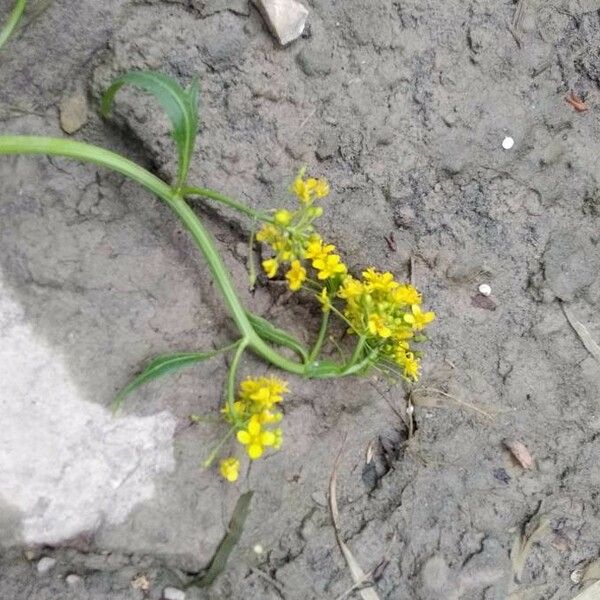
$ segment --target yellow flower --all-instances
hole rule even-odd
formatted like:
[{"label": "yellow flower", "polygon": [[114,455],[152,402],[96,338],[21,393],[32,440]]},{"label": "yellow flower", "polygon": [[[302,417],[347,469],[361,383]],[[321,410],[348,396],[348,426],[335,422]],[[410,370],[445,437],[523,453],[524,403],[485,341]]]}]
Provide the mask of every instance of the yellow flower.
[{"label": "yellow flower", "polygon": [[421,304],[421,295],[411,284],[403,284],[393,291],[392,300],[396,305],[417,305]]},{"label": "yellow flower", "polygon": [[249,378],[241,382],[239,395],[242,400],[246,400],[257,403],[258,411],[267,410],[271,410],[275,404],[281,402],[283,398],[281,395],[289,391],[285,382],[274,377],[260,377],[258,378]]},{"label": "yellow flower", "polygon": [[321,293],[317,295],[317,300],[321,303],[323,312],[329,312],[332,306],[330,298],[328,294],[328,290],[324,287],[321,291]]},{"label": "yellow flower", "polygon": [[301,171],[294,181],[292,185],[292,191],[302,203],[307,204],[311,202],[312,196],[310,188],[307,186],[307,182],[303,179]]},{"label": "yellow flower", "polygon": [[324,280],[333,277],[338,274],[342,274],[347,272],[346,266],[342,263],[339,255],[334,254],[330,254],[325,257],[317,259],[313,261],[313,267],[318,270],[317,279]]},{"label": "yellow flower", "polygon": [[266,242],[271,243],[277,239],[280,235],[279,231],[274,225],[270,224],[266,224],[256,233],[256,240],[262,242]]},{"label": "yellow flower", "polygon": [[224,415],[226,420],[230,422],[235,422],[236,418],[238,419],[243,418],[248,408],[247,403],[243,401],[235,401],[233,404],[233,410],[235,414],[232,414],[227,403],[221,411]]},{"label": "yellow flower", "polygon": [[308,260],[312,260],[314,265],[314,260],[322,260],[324,259],[335,250],[335,246],[330,244],[324,245],[322,239],[316,237],[311,239],[306,247],[305,256]]},{"label": "yellow flower", "polygon": [[420,361],[414,357],[414,354],[410,352],[406,352],[404,357],[400,363],[403,368],[403,373],[405,378],[411,379],[415,381],[419,378],[420,365]]},{"label": "yellow flower", "polygon": [[350,275],[344,278],[341,288],[338,292],[338,296],[343,299],[350,300],[355,299],[362,295],[364,291],[364,287],[363,283],[355,279]]},{"label": "yellow flower", "polygon": [[282,419],[283,416],[281,412],[274,412],[267,410],[262,410],[258,415],[261,424],[270,424],[279,423]]},{"label": "yellow flower", "polygon": [[290,290],[295,291],[299,290],[306,278],[306,270],[301,264],[299,260],[295,260],[291,263],[291,267],[285,276],[289,283]]},{"label": "yellow flower", "polygon": [[274,278],[277,273],[279,265],[277,260],[273,258],[262,261],[262,266],[268,278]]},{"label": "yellow flower", "polygon": [[388,272],[381,273],[376,271],[371,267],[362,273],[363,277],[367,284],[368,289],[371,291],[380,291],[384,293],[388,293],[397,288],[400,285],[395,281],[392,273]]},{"label": "yellow flower", "polygon": [[432,322],[435,318],[435,312],[427,312],[423,313],[418,305],[414,304],[416,305],[412,305],[412,314],[408,313],[404,316],[404,320],[412,326],[414,330],[419,331],[423,329],[428,323]]},{"label": "yellow flower", "polygon": [[371,334],[376,335],[385,339],[391,336],[392,332],[390,328],[386,325],[385,319],[381,315],[375,314],[369,315],[368,324],[368,328]]},{"label": "yellow flower", "polygon": [[329,194],[329,186],[326,180],[312,178],[304,179],[305,169],[302,169],[294,181],[291,188],[292,191],[303,204],[307,205],[311,204],[315,196],[318,198],[323,198]]},{"label": "yellow flower", "polygon": [[327,181],[323,179],[317,179],[314,185],[314,191],[317,198],[322,198],[328,195],[330,191],[329,185]]},{"label": "yellow flower", "polygon": [[[274,218],[277,223],[283,227],[286,227],[292,220],[295,214],[285,209],[281,209],[274,213]],[[258,240],[258,235],[257,238]]]},{"label": "yellow flower", "polygon": [[260,458],[264,452],[264,448],[275,444],[276,438],[274,432],[263,430],[258,415],[253,415],[250,419],[245,430],[241,430],[237,432],[237,439],[239,443],[245,446],[249,458],[253,460]]},{"label": "yellow flower", "polygon": [[232,482],[236,481],[238,479],[239,473],[240,464],[239,460],[233,457],[229,457],[220,461],[220,473],[227,481]]}]

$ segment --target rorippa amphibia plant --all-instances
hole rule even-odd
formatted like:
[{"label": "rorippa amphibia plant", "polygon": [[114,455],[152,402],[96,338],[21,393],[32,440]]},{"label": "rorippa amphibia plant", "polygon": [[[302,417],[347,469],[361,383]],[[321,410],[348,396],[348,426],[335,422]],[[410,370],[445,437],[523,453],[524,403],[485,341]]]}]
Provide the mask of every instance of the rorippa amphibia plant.
[{"label": "rorippa amphibia plant", "polygon": [[[423,309],[421,295],[413,286],[397,281],[391,273],[368,268],[358,276],[350,274],[335,246],[322,238],[314,224],[322,214],[329,186],[325,180],[309,177],[302,169],[291,184],[290,191],[296,198],[296,210],[279,208],[268,212],[260,212],[214,190],[188,185],[187,178],[198,127],[197,100],[198,89],[195,82],[185,89],[176,81],[160,73],[136,71],[128,73],[113,82],[103,97],[101,108],[104,115],[108,114],[118,90],[125,84],[133,85],[153,94],[164,108],[172,123],[172,133],[178,153],[178,171],[172,186],[125,157],[93,145],[64,139],[24,136],[0,136],[0,155],[23,154],[57,155],[95,164],[123,174],[151,191],[169,207],[186,228],[207,262],[219,290],[239,333],[239,338],[224,348],[209,352],[183,352],[157,357],[118,394],[114,404],[118,408],[126,396],[140,385],[173,371],[223,353],[232,354],[224,392],[224,402],[221,417],[226,430],[220,442],[211,450],[203,464],[207,468],[221,455],[219,472],[227,481],[235,481],[239,476],[241,454],[255,461],[267,452],[278,450],[283,442],[281,406],[288,384],[278,377],[259,375],[238,382],[238,369],[244,352],[250,351],[282,371],[306,378],[333,378],[364,374],[373,368],[409,381],[418,380],[422,353],[417,346],[426,340],[423,331],[436,315]],[[191,197],[201,197],[225,204],[260,223],[255,239],[266,246],[269,255],[261,264],[268,278],[283,275],[291,291],[308,293],[321,308],[322,320],[317,338],[310,349],[290,334],[245,309],[237,294],[214,241],[186,200]],[[350,357],[337,362],[321,357],[332,315],[341,320],[354,343]],[[295,360],[282,353],[281,347],[294,351]],[[237,447],[237,453],[223,452],[227,445]]]}]

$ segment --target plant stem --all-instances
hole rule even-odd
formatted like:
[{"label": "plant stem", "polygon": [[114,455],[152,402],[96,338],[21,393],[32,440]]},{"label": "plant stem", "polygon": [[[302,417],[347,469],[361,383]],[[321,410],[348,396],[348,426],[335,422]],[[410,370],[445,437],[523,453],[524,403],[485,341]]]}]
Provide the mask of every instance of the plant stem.
[{"label": "plant stem", "polygon": [[358,340],[352,356],[348,364],[350,366],[357,362],[363,350],[366,340],[365,336],[360,336]]},{"label": "plant stem", "polygon": [[205,468],[209,468],[217,455],[225,443],[226,443],[236,430],[238,428],[233,425],[225,435],[213,449],[207,458],[203,461],[202,466]]},{"label": "plant stem", "polygon": [[0,49],[1,49],[13,33],[17,26],[22,16],[26,6],[26,0],[17,0],[13,9],[6,23],[0,33]]},{"label": "plant stem", "polygon": [[259,220],[272,222],[273,220],[270,216],[258,211],[256,211],[232,198],[211,189],[199,187],[184,187],[181,192],[181,196],[199,196],[211,199],[226,205],[235,210],[253,218]]},{"label": "plant stem", "polygon": [[235,390],[236,376],[240,360],[247,346],[248,342],[246,339],[243,339],[236,349],[236,350],[229,368],[227,384],[227,399],[226,397],[229,415],[234,421],[237,426],[238,424],[238,416],[234,407],[235,397]]},{"label": "plant stem", "polygon": [[308,357],[307,362],[312,363],[316,359],[320,352],[325,338],[329,322],[330,311],[324,311],[323,314],[319,331],[317,339]]},{"label": "plant stem", "polygon": [[283,356],[269,346],[256,334],[236,293],[231,279],[210,235],[198,217],[184,199],[163,181],[139,165],[117,154],[90,144],[69,140],[36,136],[0,136],[0,155],[21,154],[36,154],[57,155],[95,164],[114,170],[132,179],[155,194],[167,204],[187,229],[204,256],[215,280],[223,295],[226,304],[241,334],[247,341],[249,346],[260,356],[272,364],[286,371],[300,375],[305,375],[305,366]]}]

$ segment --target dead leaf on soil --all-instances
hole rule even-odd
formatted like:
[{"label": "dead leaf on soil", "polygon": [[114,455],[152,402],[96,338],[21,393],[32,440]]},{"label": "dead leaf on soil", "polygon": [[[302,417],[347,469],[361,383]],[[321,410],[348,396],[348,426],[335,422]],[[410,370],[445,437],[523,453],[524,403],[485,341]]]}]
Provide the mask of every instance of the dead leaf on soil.
[{"label": "dead leaf on soil", "polygon": [[587,350],[599,363],[600,361],[600,347],[593,339],[587,328],[575,318],[571,311],[565,304],[561,302],[561,306],[568,321],[580,339],[582,343]]},{"label": "dead leaf on soil", "polygon": [[589,587],[571,600],[600,600],[600,581],[599,581]]},{"label": "dead leaf on soil", "polygon": [[527,447],[521,442],[517,440],[508,438],[503,440],[503,445],[507,448],[518,463],[525,469],[531,469],[533,465],[533,458]]},{"label": "dead leaf on soil", "polygon": [[581,99],[572,91],[571,91],[569,96],[565,97],[566,102],[572,106],[577,112],[585,112],[589,109],[585,102]]},{"label": "dead leaf on soil", "polygon": [[[335,460],[330,480],[329,489],[329,496],[330,508],[336,539],[348,566],[353,580],[355,589],[367,582],[371,575],[365,574],[352,553],[341,537],[339,521],[339,512],[337,502],[337,491],[336,487],[337,481],[337,471],[343,447],[343,441],[342,446]],[[379,597],[373,588],[367,587],[368,588],[357,589],[363,600],[379,600]]]},{"label": "dead leaf on soil", "polygon": [[522,531],[515,539],[511,552],[511,558],[513,573],[517,581],[521,580],[522,575],[525,565],[533,544],[541,539],[542,535],[549,529],[550,523],[549,515],[536,513],[525,525]]}]

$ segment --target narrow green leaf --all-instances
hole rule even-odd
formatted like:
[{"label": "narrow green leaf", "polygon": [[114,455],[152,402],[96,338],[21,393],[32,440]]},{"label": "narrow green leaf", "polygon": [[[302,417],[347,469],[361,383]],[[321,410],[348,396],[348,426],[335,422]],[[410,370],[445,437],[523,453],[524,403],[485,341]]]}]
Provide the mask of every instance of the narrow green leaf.
[{"label": "narrow green leaf", "polygon": [[301,342],[285,331],[274,326],[267,320],[250,312],[246,312],[247,316],[256,333],[265,341],[269,341],[277,345],[289,348],[299,355],[305,362],[308,357],[308,352]]},{"label": "narrow green leaf", "polygon": [[4,26],[0,31],[0,49],[1,49],[16,29],[22,17],[26,7],[26,0],[17,0]]},{"label": "narrow green leaf", "polygon": [[217,577],[225,570],[228,558],[241,537],[246,519],[249,512],[250,502],[253,495],[253,490],[245,493],[238,499],[225,536],[219,545],[214,555],[208,568],[202,576],[191,581],[186,587],[187,588],[194,586],[202,587],[206,587],[212,584]]},{"label": "narrow green leaf", "polygon": [[178,171],[176,185],[178,191],[185,185],[194,148],[198,125],[198,111],[197,107],[199,86],[196,80],[185,90],[175,79],[160,73],[148,71],[132,71],[116,79],[107,90],[102,99],[101,110],[104,117],[109,113],[116,95],[122,85],[130,84],[154,95],[160,103],[167,114],[173,126],[172,136],[176,144],[178,153]]},{"label": "narrow green leaf", "polygon": [[211,358],[223,351],[223,349],[210,352],[183,352],[159,356],[152,360],[147,366],[122,389],[116,397],[113,403],[113,409],[117,412],[126,396],[142,385],[170,373],[193,365],[198,362]]}]

